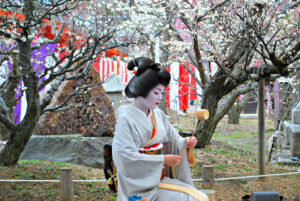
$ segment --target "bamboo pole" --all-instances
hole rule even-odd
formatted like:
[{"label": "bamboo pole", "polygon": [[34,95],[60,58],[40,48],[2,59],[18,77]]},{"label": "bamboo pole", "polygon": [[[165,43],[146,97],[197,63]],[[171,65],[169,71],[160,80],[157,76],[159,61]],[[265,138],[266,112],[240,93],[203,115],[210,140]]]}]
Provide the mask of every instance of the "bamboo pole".
[{"label": "bamboo pole", "polygon": [[264,80],[262,77],[259,81],[259,85],[258,104],[258,119],[259,117],[258,126],[259,131],[258,142],[258,153],[259,171],[259,175],[264,175],[265,171],[265,162],[264,157],[265,135],[265,123],[264,104]]}]

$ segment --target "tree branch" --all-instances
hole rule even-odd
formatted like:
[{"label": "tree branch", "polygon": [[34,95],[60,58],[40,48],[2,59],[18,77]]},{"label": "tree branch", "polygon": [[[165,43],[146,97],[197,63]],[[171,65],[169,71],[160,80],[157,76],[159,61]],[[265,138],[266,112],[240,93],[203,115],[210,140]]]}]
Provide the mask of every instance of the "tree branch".
[{"label": "tree branch", "polygon": [[204,87],[197,77],[185,63],[184,63],[182,64],[189,73],[195,80],[199,86],[201,86],[202,89]]},{"label": "tree branch", "polygon": [[21,39],[16,37],[14,37],[10,34],[4,31],[0,30],[0,35],[3,35],[4,37],[12,39],[18,41],[16,42],[21,42]]},{"label": "tree branch", "polygon": [[0,99],[0,122],[1,122],[7,127],[13,130],[15,130],[17,127],[15,123],[11,120],[10,116],[10,112],[9,108],[5,105],[4,101],[1,96]]},{"label": "tree branch", "polygon": [[253,83],[246,84],[241,86],[234,90],[230,93],[223,97],[220,101],[218,105],[218,109],[216,114],[216,118],[218,121],[222,119],[224,116],[230,109],[236,100],[239,95],[248,93],[249,92],[254,91],[257,87],[257,83],[255,82],[251,82]]},{"label": "tree branch", "polygon": [[211,12],[215,11],[216,9],[224,5],[228,2],[232,0],[226,0],[224,1],[220,3],[219,3],[213,7],[208,11],[201,16],[196,16],[195,21],[197,23],[199,22]]},{"label": "tree branch", "polygon": [[230,70],[223,67],[223,65],[218,62],[217,58],[214,59],[215,62],[222,71],[222,72],[232,79],[234,80],[238,80],[238,78],[234,75],[233,74]]},{"label": "tree branch", "polygon": [[54,94],[58,89],[60,85],[61,85],[64,80],[65,82],[65,75],[63,75],[59,77],[55,80],[55,83],[51,84],[51,88],[47,91],[47,93],[45,97],[41,102],[41,111],[45,111],[43,110],[49,105]]},{"label": "tree branch", "polygon": [[64,28],[64,24],[62,24],[58,32],[54,38],[53,40],[44,39],[44,40],[43,42],[38,44],[39,45],[32,46],[32,50],[38,49],[42,46],[40,45],[49,44],[55,44],[60,42],[60,38],[59,37],[63,28]]},{"label": "tree branch", "polygon": [[207,83],[206,76],[205,78],[205,73],[202,63],[201,59],[202,60],[199,46],[198,42],[198,38],[197,35],[194,35],[193,40],[193,46],[196,58],[197,66],[197,68],[200,74],[202,86],[205,86]]},{"label": "tree branch", "polygon": [[71,98],[77,95],[81,95],[81,94],[85,93],[85,89],[89,89],[88,88],[96,86],[102,83],[103,82],[99,82],[95,83],[87,85],[80,87],[76,87],[75,91],[68,95],[68,96],[62,103],[57,106],[53,107],[45,108],[42,113],[48,112],[52,112],[56,111],[60,109],[63,110],[68,109],[70,107],[77,107],[77,106],[72,104],[68,106],[67,106],[63,109],[62,108]]}]

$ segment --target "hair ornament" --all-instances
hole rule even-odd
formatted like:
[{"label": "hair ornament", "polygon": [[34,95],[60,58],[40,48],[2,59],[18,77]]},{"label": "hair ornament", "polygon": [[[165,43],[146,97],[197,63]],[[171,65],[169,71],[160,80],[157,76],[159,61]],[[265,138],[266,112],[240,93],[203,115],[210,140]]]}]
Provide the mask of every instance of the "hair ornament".
[{"label": "hair ornament", "polygon": [[133,74],[135,74],[136,76],[138,69],[138,67],[136,65],[133,69]]}]

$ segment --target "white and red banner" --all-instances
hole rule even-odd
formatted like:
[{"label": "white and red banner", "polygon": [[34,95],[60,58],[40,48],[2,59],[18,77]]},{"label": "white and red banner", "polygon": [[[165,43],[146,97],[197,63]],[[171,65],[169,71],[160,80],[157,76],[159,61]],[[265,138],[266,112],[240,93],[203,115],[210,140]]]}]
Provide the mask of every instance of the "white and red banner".
[{"label": "white and red banner", "polygon": [[[201,90],[197,85],[195,80],[185,68],[182,64],[176,62],[172,64],[167,68],[171,75],[171,79],[169,87],[165,90],[167,91],[166,98],[166,104],[167,108],[170,108],[177,111],[184,110],[188,109],[190,100],[197,100],[197,93],[192,89]],[[132,72],[127,70],[127,63],[120,61],[115,61],[111,59],[106,57],[98,58],[93,64],[95,68],[99,73],[100,79],[105,81],[105,79],[109,78],[110,74],[113,72],[120,77],[121,82],[125,87],[130,80],[134,75]],[[195,69],[195,67],[185,62],[185,63],[198,78],[199,80],[199,73]]]},{"label": "white and red banner", "polygon": [[[166,107],[177,111],[181,110],[185,110],[188,109],[190,100],[197,100],[197,95],[194,89],[199,89],[199,87],[197,87],[195,79],[192,76],[185,68],[181,63],[175,62],[170,65],[167,69],[170,73],[171,75],[171,79],[169,87],[166,90]],[[195,70],[195,67],[185,62],[185,63],[197,77],[199,80],[199,75],[198,71]]]},{"label": "white and red banner", "polygon": [[115,73],[116,75],[120,77],[121,83],[124,84],[125,87],[129,81],[133,76],[133,73],[129,71],[128,72],[127,65],[125,62],[118,60],[119,61],[115,61],[109,58],[103,57],[101,58],[96,58],[96,61],[92,63],[95,68],[99,73],[99,74],[101,81],[104,81],[110,77],[111,73]]}]

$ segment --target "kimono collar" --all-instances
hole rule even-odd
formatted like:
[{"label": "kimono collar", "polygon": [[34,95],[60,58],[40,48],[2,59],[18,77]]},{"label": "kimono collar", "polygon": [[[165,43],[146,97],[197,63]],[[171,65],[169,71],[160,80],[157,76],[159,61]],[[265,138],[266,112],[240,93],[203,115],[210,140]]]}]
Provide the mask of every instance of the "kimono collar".
[{"label": "kimono collar", "polygon": [[151,142],[153,138],[154,138],[156,134],[156,129],[157,131],[156,126],[155,118],[153,110],[151,110],[152,115],[151,118],[153,126],[153,127],[150,139],[141,147],[144,147]]}]

